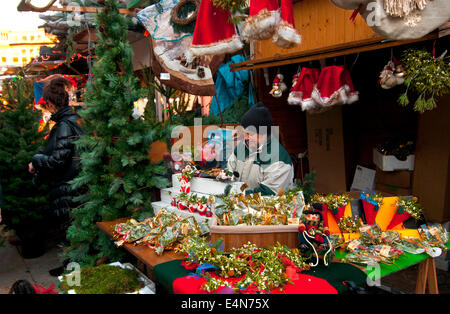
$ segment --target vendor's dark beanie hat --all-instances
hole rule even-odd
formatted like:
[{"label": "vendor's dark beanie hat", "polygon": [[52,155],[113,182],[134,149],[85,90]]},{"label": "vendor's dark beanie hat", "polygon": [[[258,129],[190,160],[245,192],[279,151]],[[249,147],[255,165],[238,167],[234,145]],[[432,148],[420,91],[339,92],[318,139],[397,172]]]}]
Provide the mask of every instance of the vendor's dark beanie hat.
[{"label": "vendor's dark beanie hat", "polygon": [[241,125],[245,128],[250,126],[254,126],[259,134],[260,126],[266,126],[268,134],[270,134],[272,123],[272,117],[268,109],[262,102],[258,102],[258,103],[251,107],[244,115],[241,120]]}]

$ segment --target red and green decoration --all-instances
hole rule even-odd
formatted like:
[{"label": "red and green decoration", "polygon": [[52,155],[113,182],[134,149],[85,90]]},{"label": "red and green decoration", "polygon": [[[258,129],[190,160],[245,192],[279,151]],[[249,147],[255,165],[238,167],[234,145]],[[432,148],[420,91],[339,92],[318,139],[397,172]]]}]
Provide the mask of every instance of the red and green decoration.
[{"label": "red and green decoration", "polygon": [[326,206],[328,210],[330,210],[337,223],[339,223],[342,218],[344,218],[345,210],[347,204],[351,202],[353,198],[347,194],[335,194],[331,193],[326,195],[315,194],[313,198],[313,202],[317,202],[322,204]]},{"label": "red and green decoration", "polygon": [[387,229],[391,229],[396,226],[402,223],[412,217],[417,221],[422,219],[423,215],[421,206],[418,202],[418,197],[413,197],[408,199],[406,198],[399,198],[397,205],[397,209],[394,216]]},{"label": "red and green decoration", "polygon": [[363,191],[360,196],[363,205],[364,213],[366,219],[366,223],[369,225],[373,225],[375,222],[375,220],[379,210],[383,203],[383,197],[381,194],[375,193],[365,192]]}]

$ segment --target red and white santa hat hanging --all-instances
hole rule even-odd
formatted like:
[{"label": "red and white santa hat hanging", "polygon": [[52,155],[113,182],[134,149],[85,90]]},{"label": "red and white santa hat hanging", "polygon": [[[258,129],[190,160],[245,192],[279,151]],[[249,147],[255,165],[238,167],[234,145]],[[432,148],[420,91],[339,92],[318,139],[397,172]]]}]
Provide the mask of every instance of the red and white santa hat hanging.
[{"label": "red and white santa hat hanging", "polygon": [[308,110],[318,105],[312,97],[312,93],[317,82],[319,78],[320,70],[316,68],[309,68],[303,67],[299,74],[294,75],[293,81],[295,81],[291,89],[288,99],[288,103],[291,105],[301,105],[303,111]]},{"label": "red and white santa hat hanging", "polygon": [[292,0],[281,0],[281,19],[278,25],[273,37],[273,41],[277,46],[288,49],[298,45],[301,43],[301,37],[295,27],[294,15],[293,6]]},{"label": "red and white santa hat hanging", "polygon": [[359,94],[354,88],[350,73],[344,66],[338,66],[329,66],[322,69],[319,78],[311,96],[315,101],[315,102],[324,107],[342,104],[351,104],[359,100]]},{"label": "red and white santa hat hanging", "polygon": [[301,37],[295,28],[292,0],[281,0],[281,8],[278,4],[278,0],[250,0],[249,16],[245,21],[242,30],[242,35],[245,40],[263,40],[273,38],[273,41],[279,46],[283,48],[290,48],[301,43]]},{"label": "red and white santa hat hanging", "polygon": [[239,36],[236,32],[235,26],[231,21],[231,13],[227,10],[214,6],[212,0],[201,0],[196,22],[196,25],[191,45],[189,51],[193,56],[212,55],[230,53],[240,50],[243,46]]}]

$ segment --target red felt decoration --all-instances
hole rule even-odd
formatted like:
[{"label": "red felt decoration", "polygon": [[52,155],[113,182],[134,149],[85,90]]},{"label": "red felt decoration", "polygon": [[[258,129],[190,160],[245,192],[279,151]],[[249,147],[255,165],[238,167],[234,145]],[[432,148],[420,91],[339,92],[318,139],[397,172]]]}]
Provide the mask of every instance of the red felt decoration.
[{"label": "red felt decoration", "polygon": [[366,220],[366,222],[368,225],[372,225],[376,222],[375,221],[379,208],[379,206],[367,201],[363,199],[362,200],[363,208]]},{"label": "red felt decoration", "polygon": [[393,218],[387,228],[387,230],[389,230],[402,223],[408,219],[412,217],[411,216],[407,211],[402,208],[397,208]]}]

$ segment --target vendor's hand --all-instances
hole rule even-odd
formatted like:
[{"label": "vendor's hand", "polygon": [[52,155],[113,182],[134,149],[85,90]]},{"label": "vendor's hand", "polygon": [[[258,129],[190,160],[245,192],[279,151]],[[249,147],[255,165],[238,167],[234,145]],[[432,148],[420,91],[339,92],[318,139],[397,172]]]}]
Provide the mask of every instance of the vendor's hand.
[{"label": "vendor's hand", "polygon": [[36,171],[32,163],[30,162],[28,165],[28,171],[32,174],[34,174]]},{"label": "vendor's hand", "polygon": [[216,177],[221,173],[222,169],[218,168],[214,168],[211,170],[211,174],[215,177]]}]

